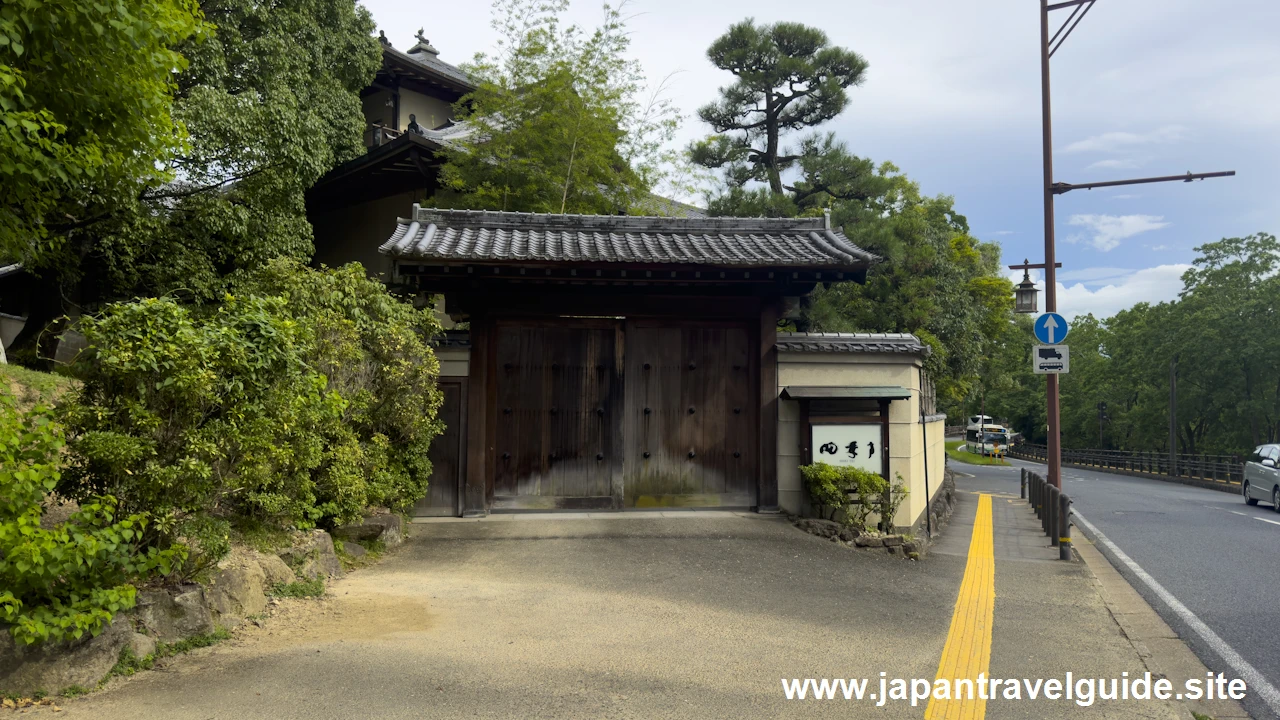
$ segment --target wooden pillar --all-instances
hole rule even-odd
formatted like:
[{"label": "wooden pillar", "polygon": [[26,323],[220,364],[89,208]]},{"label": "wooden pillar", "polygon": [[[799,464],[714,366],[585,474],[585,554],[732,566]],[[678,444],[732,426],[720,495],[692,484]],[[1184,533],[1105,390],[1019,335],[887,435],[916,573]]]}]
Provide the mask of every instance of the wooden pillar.
[{"label": "wooden pillar", "polygon": [[466,458],[466,473],[463,497],[463,517],[482,517],[488,514],[490,481],[492,470],[489,462],[490,422],[489,416],[491,387],[490,370],[493,363],[493,344],[494,334],[491,318],[474,314],[471,318],[470,333],[472,346],[470,355],[467,399]]},{"label": "wooden pillar", "polygon": [[760,411],[758,415],[758,478],[757,511],[767,513],[779,512],[778,497],[777,456],[778,408],[778,366],[776,345],[780,298],[769,298],[762,305],[758,336],[758,366],[760,381]]}]

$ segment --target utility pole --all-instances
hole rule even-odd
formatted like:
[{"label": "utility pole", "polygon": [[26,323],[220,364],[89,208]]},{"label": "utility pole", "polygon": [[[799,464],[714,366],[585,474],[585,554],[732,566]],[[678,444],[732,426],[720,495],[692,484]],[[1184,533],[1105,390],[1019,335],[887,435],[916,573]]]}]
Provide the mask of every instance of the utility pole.
[{"label": "utility pole", "polygon": [[1176,388],[1178,356],[1175,355],[1170,364],[1170,372],[1169,421],[1169,459],[1170,475],[1176,477],[1178,472],[1177,467],[1177,441]]},{"label": "utility pole", "polygon": [[[1045,258],[1043,266],[1045,274],[1046,312],[1057,312],[1054,218],[1054,196],[1074,190],[1160,182],[1201,180],[1206,178],[1233,176],[1234,171],[1178,175],[1078,184],[1054,183],[1053,175],[1050,74],[1050,59],[1093,7],[1096,0],[1063,0],[1052,3],[1047,0],[1040,0],[1042,138],[1043,154]],[[1047,459],[1049,482],[1061,490],[1061,448],[1059,384],[1058,374],[1047,374],[1046,378],[1047,386],[1047,418],[1048,422]],[[1072,8],[1071,14],[1051,37],[1049,28],[1049,12]]]}]

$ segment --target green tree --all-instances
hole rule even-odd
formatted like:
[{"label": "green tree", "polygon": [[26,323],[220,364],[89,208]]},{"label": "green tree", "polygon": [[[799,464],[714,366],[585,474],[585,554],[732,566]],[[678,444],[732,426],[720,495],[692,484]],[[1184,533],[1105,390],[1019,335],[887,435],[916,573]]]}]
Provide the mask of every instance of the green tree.
[{"label": "green tree", "polygon": [[561,15],[568,9],[568,0],[496,0],[491,24],[500,38],[495,54],[480,54],[464,68],[477,80],[477,89],[455,104],[458,119],[474,126],[474,133],[446,151],[442,179],[453,196],[441,199],[447,204],[498,210],[613,214],[639,203],[662,176],[664,144],[674,131],[678,117],[671,105],[657,95],[642,101],[646,81],[638,63],[625,57],[630,43],[625,21],[618,8],[605,4],[602,24],[589,33],[575,25],[563,26]]},{"label": "green tree", "polygon": [[[782,196],[788,188],[801,200],[826,183],[813,158],[817,156],[829,156],[834,139],[813,137],[803,140],[799,152],[788,152],[782,144],[786,133],[814,127],[835,118],[848,104],[847,88],[862,83],[868,63],[857,53],[831,45],[828,36],[820,29],[788,22],[757,26],[752,18],[733,25],[707,49],[707,56],[715,66],[736,76],[735,83],[720,89],[720,99],[699,109],[698,116],[717,133],[689,147],[693,161],[708,168],[721,169],[729,186],[742,188],[750,182],[766,182],[772,196]],[[798,162],[804,164],[807,157],[810,167],[805,168],[811,184],[786,188],[782,175]],[[833,193],[841,183],[832,181],[823,191]]]},{"label": "green tree", "polygon": [[868,202],[842,202],[834,205],[832,221],[843,227],[852,241],[884,259],[870,270],[865,283],[837,283],[815,292],[802,320],[806,330],[833,331],[913,332],[933,348],[926,366],[937,384],[939,405],[947,412],[970,394],[980,378],[983,360],[1008,328],[1012,312],[1012,285],[1000,272],[1000,247],[971,237],[966,219],[955,211],[952,197],[924,197],[916,185],[887,164],[878,175],[892,185],[890,191]]},{"label": "green tree", "polygon": [[17,0],[0,5],[0,260],[21,261],[41,279],[40,292],[45,301],[35,312],[19,345],[28,344],[60,310],[58,280],[62,268],[79,266],[80,249],[66,244],[66,238],[101,220],[112,208],[133,202],[142,190],[173,178],[171,160],[186,146],[186,131],[172,111],[176,71],[188,66],[175,47],[185,42],[200,43],[207,30],[195,0],[123,1],[112,3],[87,3],[70,0]]},{"label": "green tree", "polygon": [[[135,172],[135,191],[120,196],[91,198],[90,223],[65,231],[62,252],[37,259],[32,268],[56,278],[37,300],[40,308],[23,332],[32,339],[60,312],[63,296],[91,312],[112,299],[175,292],[200,301],[218,301],[225,288],[225,277],[237,269],[257,267],[273,257],[310,258],[313,234],[305,215],[304,191],[332,166],[362,153],[363,116],[358,95],[379,68],[381,50],[369,12],[351,0],[286,0],[266,5],[245,0],[209,0],[200,6],[214,32],[178,45],[180,55],[165,56],[167,87],[174,93],[171,111],[166,97],[153,97],[154,112],[173,117],[187,133],[185,146],[169,153],[145,147],[134,153],[147,172]],[[109,76],[94,53],[89,54],[95,66],[77,68],[86,75]],[[70,119],[69,128],[82,121],[78,111]],[[88,39],[72,53],[94,46]]]}]

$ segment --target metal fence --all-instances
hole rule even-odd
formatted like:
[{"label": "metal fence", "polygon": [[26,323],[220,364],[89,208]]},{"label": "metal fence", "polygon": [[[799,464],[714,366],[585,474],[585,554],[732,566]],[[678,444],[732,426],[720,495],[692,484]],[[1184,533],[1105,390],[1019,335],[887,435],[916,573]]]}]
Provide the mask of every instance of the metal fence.
[{"label": "metal fence", "polygon": [[[1189,454],[1181,453],[1172,461],[1168,453],[1148,451],[1129,451],[1062,448],[1062,463],[1139,474],[1178,477],[1222,483],[1240,484],[1243,479],[1243,463],[1239,457],[1226,455]],[[1021,443],[1009,449],[1008,456],[1019,458],[1046,461],[1047,451],[1044,445]]]}]

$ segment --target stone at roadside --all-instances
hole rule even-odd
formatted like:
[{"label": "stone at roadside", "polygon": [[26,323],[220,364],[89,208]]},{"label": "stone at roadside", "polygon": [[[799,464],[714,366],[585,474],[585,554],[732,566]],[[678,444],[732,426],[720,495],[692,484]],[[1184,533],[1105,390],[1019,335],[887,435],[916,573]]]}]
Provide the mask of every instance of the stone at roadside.
[{"label": "stone at roadside", "polygon": [[278,553],[279,557],[290,566],[299,578],[314,579],[318,577],[341,577],[343,572],[335,551],[332,539],[328,533],[322,530],[314,530],[297,535],[293,546]]},{"label": "stone at roadside", "polygon": [[270,588],[282,584],[286,585],[297,581],[297,576],[281,558],[275,555],[267,554],[255,554],[255,558],[264,574],[266,587]]},{"label": "stone at roadside", "polygon": [[366,556],[368,552],[365,547],[353,541],[347,541],[343,543],[344,551],[347,555],[354,559],[360,559]]},{"label": "stone at roadside", "polygon": [[111,624],[96,637],[87,636],[69,643],[43,643],[29,646],[16,642],[9,632],[0,632],[0,691],[13,695],[28,696],[38,692],[57,693],[71,687],[92,688],[105,677],[118,660],[121,650],[128,644],[133,633],[128,617],[123,613],[118,613]]},{"label": "stone at roadside", "polygon": [[855,545],[858,547],[880,547],[884,546],[884,538],[875,536],[864,535],[859,537],[855,540]]},{"label": "stone at roadside", "polygon": [[134,615],[151,636],[163,642],[172,642],[196,635],[210,634],[214,629],[213,619],[202,588],[198,585],[186,585],[175,589],[155,588],[138,590]]},{"label": "stone at roadside", "polygon": [[228,627],[234,626],[245,617],[262,611],[266,606],[266,578],[263,570],[252,553],[241,548],[233,548],[226,558],[220,561],[206,588],[206,597],[216,623]]},{"label": "stone at roadside", "polygon": [[894,547],[902,545],[904,539],[899,535],[888,535],[883,538],[883,544],[887,547]]},{"label": "stone at roadside", "polygon": [[135,632],[129,638],[127,645],[135,657],[140,658],[144,658],[155,653],[157,646],[157,641],[153,638],[147,635]]},{"label": "stone at roadside", "polygon": [[366,543],[378,541],[388,548],[401,544],[403,537],[403,521],[400,515],[392,514],[367,516],[361,523],[339,527],[334,530],[334,536],[344,541],[353,541],[359,543]]}]

